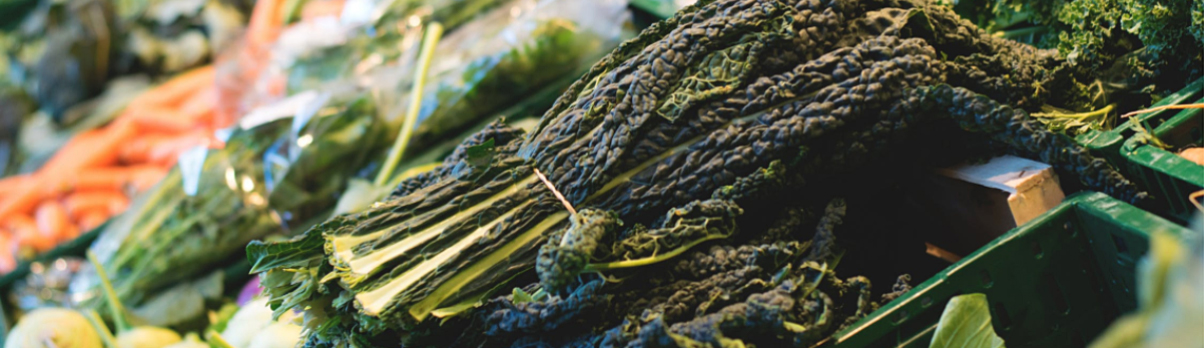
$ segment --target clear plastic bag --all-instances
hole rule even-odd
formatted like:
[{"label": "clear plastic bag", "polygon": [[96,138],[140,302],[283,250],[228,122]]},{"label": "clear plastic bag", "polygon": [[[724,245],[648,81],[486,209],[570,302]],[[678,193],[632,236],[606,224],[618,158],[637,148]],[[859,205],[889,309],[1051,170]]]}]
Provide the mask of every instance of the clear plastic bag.
[{"label": "clear plastic bag", "polygon": [[[388,130],[374,111],[371,100],[357,89],[322,91],[328,98],[315,98],[283,112],[285,116],[261,119],[261,124],[235,129],[222,149],[199,150],[205,155],[183,160],[158,186],[137,198],[128,211],[110,223],[90,249],[112,275],[119,296],[127,305],[135,306],[175,283],[195,278],[242,260],[242,252],[248,242],[272,235],[287,234],[292,228],[305,228],[303,223],[324,220],[326,212],[333,206],[349,177],[359,174],[388,144]],[[82,272],[72,283],[73,298],[91,304],[98,294],[95,272]]]},{"label": "clear plastic bag", "polygon": [[[625,35],[624,29],[631,19],[624,0],[519,0],[500,7],[450,33],[441,40],[436,50],[425,89],[418,122],[410,146],[425,146],[496,115],[503,110],[546,88],[562,89],[600,57],[618,44]],[[400,65],[375,71],[377,76],[368,87],[377,95],[393,97],[380,102],[387,117],[392,119],[408,108],[409,92],[413,77],[412,65]]]}]

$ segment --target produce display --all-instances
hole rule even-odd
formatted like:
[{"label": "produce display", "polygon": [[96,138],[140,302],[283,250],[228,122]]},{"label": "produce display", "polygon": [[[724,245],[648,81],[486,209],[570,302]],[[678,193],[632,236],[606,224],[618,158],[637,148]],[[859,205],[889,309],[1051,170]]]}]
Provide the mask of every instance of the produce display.
[{"label": "produce display", "polygon": [[[99,226],[111,217],[125,210],[132,196],[145,191],[162,179],[181,153],[195,146],[220,147],[221,141],[213,137],[216,130],[230,126],[235,119],[221,115],[217,107],[219,90],[214,83],[216,74],[214,66],[203,66],[183,73],[155,87],[147,89],[126,102],[119,113],[106,125],[78,132],[32,173],[0,179],[0,186],[5,196],[0,201],[0,224],[5,246],[0,253],[0,271],[12,271],[16,264],[16,257],[44,252],[60,243]],[[261,20],[251,22],[252,26],[267,26]],[[254,45],[248,44],[239,49],[254,50]],[[49,107],[43,97],[43,108]]]},{"label": "produce display", "polygon": [[[1198,292],[1200,235],[1188,225],[1204,223],[1204,135],[1204,7],[1190,1],[850,0],[241,0],[173,1],[15,0],[0,6],[12,23],[0,30],[0,241],[0,339],[6,347],[332,347],[864,347],[894,339],[906,347],[1081,346],[1130,347],[1139,342],[1178,347],[1204,338],[1185,329],[1201,303],[1176,294]],[[1000,156],[1022,157],[1048,166],[1038,195],[1023,167],[976,182],[966,176]],[[1040,290],[1028,312],[1006,294]],[[1003,272],[994,260],[1011,260],[1033,274]],[[1046,214],[1021,219],[1015,209],[1040,209]],[[931,203],[974,206],[933,210]]]},{"label": "produce display", "polygon": [[[231,40],[234,30],[244,22],[253,2],[237,1],[195,1],[167,2],[140,0],[120,1],[72,0],[68,1],[37,1],[22,20],[13,22],[0,36],[0,50],[4,50],[7,69],[0,73],[5,83],[27,87],[40,106],[61,123],[70,123],[70,109],[102,92],[110,81],[123,75],[142,73],[161,75],[181,72],[204,64],[213,51],[221,49]],[[13,7],[6,11],[21,12]]]},{"label": "produce display", "polygon": [[[212,76],[212,69],[200,69],[183,75],[136,98],[110,125],[78,134],[61,149],[37,172],[0,180],[5,197],[0,203],[0,220],[4,221],[5,237],[11,236],[11,242],[3,243],[6,254],[1,256],[0,268],[10,272],[15,266],[14,250],[19,253],[26,247],[33,252],[44,252],[61,242],[78,236],[81,232],[96,228],[111,217],[125,210],[131,195],[145,191],[158,182],[175,162],[177,155],[189,147],[218,143],[212,136],[212,107],[215,95],[203,83]],[[179,118],[162,119],[161,114],[176,114]]]},{"label": "produce display", "polygon": [[[908,2],[797,2],[715,1],[684,10],[621,46],[570,88],[529,137],[506,127],[488,129],[462,145],[464,157],[445,161],[459,171],[443,170],[407,185],[386,202],[359,214],[335,217],[291,241],[251,245],[248,249],[278,312],[302,310],[311,315],[310,344],[335,346],[399,340],[457,339],[423,323],[442,328],[510,280],[533,268],[539,276],[539,288],[552,296],[533,303],[516,296],[498,301],[480,325],[503,341],[523,332],[551,332],[595,303],[624,293],[609,293],[602,280],[586,281],[592,273],[642,268],[674,256],[704,240],[733,239],[743,200],[776,200],[767,192],[807,192],[805,183],[848,172],[883,155],[911,129],[948,120],[1011,149],[1059,166],[1092,188],[1138,203],[1145,195],[1102,160],[1093,158],[1069,138],[1050,132],[1014,105],[1036,107],[1050,93],[1035,87],[1059,84],[1051,72],[1060,62],[1056,55],[987,35],[946,8],[921,6]],[[792,310],[784,303],[807,300],[826,279],[845,286],[867,284],[825,276],[833,251],[820,248],[801,260],[817,266],[766,272],[758,281],[766,291],[712,313],[674,317],[655,306],[611,330],[594,330],[581,339],[621,345],[668,341],[715,344],[738,332],[755,338],[773,334],[784,343],[809,346],[840,327],[839,321],[869,312],[869,300],[823,315]],[[980,74],[1002,64],[1022,73],[1005,80]],[[763,239],[769,243],[806,243],[808,239],[791,235]],[[810,241],[813,248],[831,243],[822,229]],[[848,293],[848,288],[835,287],[830,297]],[[656,289],[636,289],[635,294],[656,293]],[[757,238],[758,231],[746,231],[743,238]],[[713,287],[703,277],[695,287]],[[725,294],[746,284],[736,281]],[[777,311],[748,312],[765,306]],[[819,318],[832,320],[813,328]],[[489,335],[462,339],[488,340]]]}]

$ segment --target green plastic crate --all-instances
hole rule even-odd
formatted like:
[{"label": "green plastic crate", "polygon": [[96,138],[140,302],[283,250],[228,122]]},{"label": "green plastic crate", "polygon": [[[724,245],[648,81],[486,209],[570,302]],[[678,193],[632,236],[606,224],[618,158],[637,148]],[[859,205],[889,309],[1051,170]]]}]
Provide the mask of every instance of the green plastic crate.
[{"label": "green plastic crate", "polygon": [[842,348],[880,347],[927,348],[947,301],[953,296],[971,293],[985,293],[990,302],[994,328],[1010,348],[1027,347],[1084,347],[1120,315],[1136,308],[1135,264],[1148,249],[1148,232],[1166,231],[1176,235],[1190,233],[1186,228],[1100,193],[1083,193],[1071,197],[1062,204],[1028,223],[1009,232],[944,270],[870,316],[828,340],[823,346]]},{"label": "green plastic crate", "polygon": [[[1142,130],[1174,148],[1180,148],[1190,145],[1200,146],[1204,139],[1204,109],[1168,110],[1134,116],[1138,123],[1125,122],[1108,132],[1088,132],[1075,138],[1094,154],[1105,158],[1116,166],[1130,179],[1136,181],[1154,197],[1150,210],[1173,221],[1186,225],[1197,209],[1188,198],[1191,193],[1204,189],[1204,167],[1189,161],[1171,152],[1149,143]],[[1182,90],[1165,98],[1153,106],[1172,105],[1186,103],[1204,103],[1204,78],[1192,83]]]}]

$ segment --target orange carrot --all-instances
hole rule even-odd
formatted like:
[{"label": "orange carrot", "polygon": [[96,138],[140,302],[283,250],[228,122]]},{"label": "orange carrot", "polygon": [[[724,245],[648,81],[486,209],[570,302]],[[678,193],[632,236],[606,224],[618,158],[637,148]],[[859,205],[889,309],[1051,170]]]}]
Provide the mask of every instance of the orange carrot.
[{"label": "orange carrot", "polygon": [[54,239],[50,238],[40,232],[35,221],[27,215],[12,215],[6,221],[9,230],[12,231],[20,246],[29,247],[39,252],[48,250],[54,247],[55,243]]},{"label": "orange carrot", "polygon": [[[188,120],[198,125],[207,126],[211,126],[212,119],[217,110],[217,105],[216,90],[213,88],[207,88],[207,92],[202,92],[195,98],[181,105],[178,111],[178,117]],[[221,128],[226,125],[222,126],[212,128]]]},{"label": "orange carrot", "polygon": [[69,190],[79,191],[102,190],[122,190],[130,180],[130,171],[119,167],[104,167],[90,170],[71,179],[65,187]]},{"label": "orange carrot", "polygon": [[140,133],[159,133],[176,134],[186,132],[196,128],[195,121],[181,116],[180,112],[174,108],[154,107],[143,107],[122,115],[123,121],[128,121],[135,125]]},{"label": "orange carrot", "polygon": [[165,167],[155,166],[148,166],[135,171],[134,171],[130,179],[129,186],[131,186],[135,192],[143,192],[157,184],[167,173],[170,169],[170,166]]},{"label": "orange carrot", "polygon": [[301,17],[302,21],[306,21],[323,16],[339,16],[341,13],[346,2],[342,0],[326,0],[324,1],[308,1],[302,9]]},{"label": "orange carrot", "polygon": [[104,138],[96,144],[96,147],[90,149],[91,156],[85,157],[72,168],[93,168],[105,166],[116,163],[120,146],[132,138],[137,135],[137,130],[131,125],[124,124],[123,122],[117,122],[105,128],[106,132]]},{"label": "orange carrot", "polygon": [[67,167],[82,157],[99,143],[104,136],[103,129],[96,129],[82,132],[73,137],[61,148],[43,165],[39,172],[57,168]]},{"label": "orange carrot", "polygon": [[16,175],[6,178],[0,179],[0,197],[8,193],[13,191],[22,186],[29,184],[32,180],[30,175]]},{"label": "orange carrot", "polygon": [[37,226],[35,220],[28,215],[22,214],[16,214],[8,217],[1,221],[0,220],[0,225],[15,234],[23,230],[30,229],[37,231]]},{"label": "orange carrot", "polygon": [[81,234],[81,228],[73,224],[67,224],[64,230],[59,237],[58,242],[64,242],[73,239],[77,237]]},{"label": "orange carrot", "polygon": [[64,187],[64,193],[69,190],[80,191],[92,191],[96,190],[107,191],[122,191],[131,186],[137,188],[140,180],[148,173],[161,176],[164,170],[158,166],[150,164],[140,164],[122,167],[108,167],[92,169],[80,175],[73,177]]},{"label": "orange carrot", "polygon": [[[202,115],[213,111],[217,102],[217,90],[215,86],[208,86],[197,91],[179,106],[181,113],[185,115]],[[185,117],[196,121],[197,117]]]},{"label": "orange carrot", "polygon": [[42,234],[35,228],[33,229],[23,229],[18,231],[17,234],[18,245],[22,248],[27,247],[33,249],[37,254],[54,248],[56,240],[49,236]]},{"label": "orange carrot", "polygon": [[0,202],[0,222],[17,214],[28,214],[32,212],[41,201],[43,190],[42,183],[45,181],[38,177],[33,177],[31,181],[28,185],[22,186],[6,194]]},{"label": "orange carrot", "polygon": [[14,270],[16,267],[17,262],[14,253],[14,246],[15,238],[9,235],[11,232],[6,229],[0,229],[0,274],[6,274]]},{"label": "orange carrot", "polygon": [[287,87],[287,78],[284,76],[271,76],[264,82],[265,90],[270,94],[268,95],[280,96],[284,94]]},{"label": "orange carrot", "polygon": [[194,132],[160,143],[151,151],[150,160],[152,163],[163,164],[174,164],[180,153],[199,145],[204,145],[209,143],[209,136],[204,132]]},{"label": "orange carrot", "polygon": [[77,225],[81,231],[91,231],[108,220],[111,215],[104,210],[89,210],[81,213],[77,219]]},{"label": "orange carrot", "polygon": [[124,211],[129,202],[128,198],[119,191],[83,191],[74,193],[65,198],[64,205],[68,214],[73,217],[79,218],[82,213],[95,210],[100,210],[106,212],[111,215]]},{"label": "orange carrot", "polygon": [[62,206],[53,200],[43,202],[38,208],[35,215],[37,228],[42,235],[52,240],[60,240],[66,230],[66,226],[70,225],[67,215]]},{"label": "orange carrot", "polygon": [[81,174],[81,169],[107,166],[117,162],[120,146],[137,133],[134,127],[128,122],[120,120],[102,129],[81,133],[74,138],[65,147],[61,149],[39,170],[37,174],[46,176],[50,184],[58,185],[62,183],[65,177]]},{"label": "orange carrot", "polygon": [[286,1],[282,0],[261,0],[256,2],[254,7],[248,25],[247,34],[248,44],[255,47],[265,47],[277,38],[282,30],[283,22],[283,12],[285,8]]},{"label": "orange carrot", "polygon": [[179,103],[196,91],[205,86],[213,85],[215,71],[213,65],[206,65],[181,74],[173,78],[167,82],[143,93],[131,101],[130,105],[137,107],[145,105],[167,106]]},{"label": "orange carrot", "polygon": [[124,163],[130,164],[137,163],[146,163],[150,162],[151,152],[160,144],[171,139],[172,135],[162,134],[145,134],[132,139],[128,142],[122,145],[119,155],[120,160]]},{"label": "orange carrot", "polygon": [[151,104],[132,106],[127,108],[120,117],[133,119],[141,123],[152,123],[158,119],[167,119],[181,123],[195,123],[206,119],[207,115],[213,112],[216,106],[217,94],[215,87],[211,86],[202,86],[190,94],[180,103],[169,105],[157,105]]}]

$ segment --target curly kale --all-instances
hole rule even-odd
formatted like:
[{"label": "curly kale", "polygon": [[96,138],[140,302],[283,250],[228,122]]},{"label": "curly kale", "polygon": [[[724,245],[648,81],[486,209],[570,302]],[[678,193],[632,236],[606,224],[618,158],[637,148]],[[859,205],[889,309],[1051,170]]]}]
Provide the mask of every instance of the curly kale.
[{"label": "curly kale", "polygon": [[962,15],[976,19],[979,25],[990,28],[1002,36],[1044,47],[1057,49],[1074,75],[1062,107],[1082,111],[1101,108],[1110,103],[1126,103],[1126,99],[1138,99],[1138,104],[1125,106],[1136,107],[1149,100],[1149,94],[1175,90],[1204,74],[1204,8],[1198,0],[1055,0],[1049,1],[989,0],[966,2],[955,7]]}]

